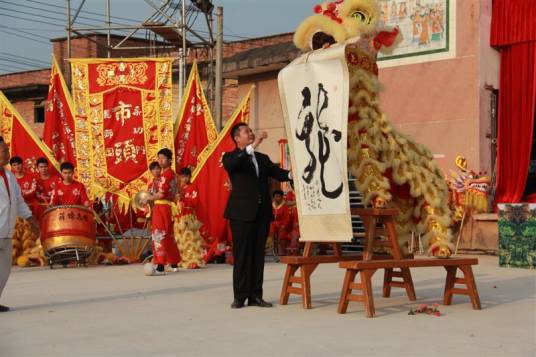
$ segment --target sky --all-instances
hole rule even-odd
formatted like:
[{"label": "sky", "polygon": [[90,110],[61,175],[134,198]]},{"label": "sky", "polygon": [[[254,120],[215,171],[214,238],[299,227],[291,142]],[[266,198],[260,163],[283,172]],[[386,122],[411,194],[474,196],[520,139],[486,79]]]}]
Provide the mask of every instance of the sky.
[{"label": "sky", "polygon": [[[65,28],[67,0],[0,0],[0,74],[50,67],[50,61],[52,50],[50,39],[67,36]],[[237,40],[293,31],[303,18],[312,14],[313,5],[321,1],[309,0],[212,0],[213,4],[224,8],[224,35],[226,41]],[[110,0],[112,22],[127,24],[141,23],[153,13],[153,9],[143,0]],[[105,23],[106,0],[86,0],[75,26],[93,26]],[[207,30],[205,19],[200,16],[193,23],[193,28],[203,31]],[[72,14],[83,0],[71,0]],[[148,0],[158,5],[164,2],[160,0]],[[145,30],[140,35],[145,37]],[[179,0],[172,0],[174,4]],[[191,0],[186,0],[188,5]]]}]

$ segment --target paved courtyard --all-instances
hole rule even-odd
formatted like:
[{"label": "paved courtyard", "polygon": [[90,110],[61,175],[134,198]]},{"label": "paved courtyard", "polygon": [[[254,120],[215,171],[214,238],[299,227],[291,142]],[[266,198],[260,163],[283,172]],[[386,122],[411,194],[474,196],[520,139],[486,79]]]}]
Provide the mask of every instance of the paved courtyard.
[{"label": "paved courtyard", "polygon": [[[536,271],[498,268],[496,257],[480,256],[480,264],[474,269],[483,309],[475,312],[466,296],[456,296],[451,306],[440,306],[443,316],[408,315],[409,309],[420,303],[440,302],[444,284],[445,270],[438,268],[412,269],[418,302],[409,302],[401,289],[394,289],[391,299],[380,298],[382,273],[374,276],[377,318],[367,319],[360,303],[350,303],[348,314],[340,315],[336,312],[343,274],[335,264],[320,266],[312,277],[313,310],[303,310],[297,297],[292,297],[288,306],[275,305],[272,309],[249,307],[233,311],[229,307],[232,300],[231,267],[226,265],[210,265],[202,270],[173,273],[160,277],[145,277],[141,265],[58,269],[40,268],[14,269],[0,303],[13,307],[11,312],[0,314],[0,356],[105,356],[128,355],[151,356],[455,356],[536,356]],[[274,303],[278,301],[284,270],[283,264],[267,263],[265,274],[265,299]]]}]

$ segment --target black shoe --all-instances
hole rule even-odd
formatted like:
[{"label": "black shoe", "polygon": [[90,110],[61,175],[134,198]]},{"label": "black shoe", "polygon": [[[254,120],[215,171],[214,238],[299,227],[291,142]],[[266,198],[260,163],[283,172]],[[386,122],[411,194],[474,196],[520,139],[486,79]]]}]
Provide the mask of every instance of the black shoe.
[{"label": "black shoe", "polygon": [[6,312],[10,311],[10,308],[6,306],[2,305],[0,305],[0,312]]},{"label": "black shoe", "polygon": [[245,300],[235,299],[231,305],[231,308],[234,309],[243,308],[245,305]]},{"label": "black shoe", "polygon": [[248,300],[248,306],[253,306],[264,307],[268,308],[273,306],[272,303],[267,302],[265,301],[261,298],[251,298],[249,299]]}]

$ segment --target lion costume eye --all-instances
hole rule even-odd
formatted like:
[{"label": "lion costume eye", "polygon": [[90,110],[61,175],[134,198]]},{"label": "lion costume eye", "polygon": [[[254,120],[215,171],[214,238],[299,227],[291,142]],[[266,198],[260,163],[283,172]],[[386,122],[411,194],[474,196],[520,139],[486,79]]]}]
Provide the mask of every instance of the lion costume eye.
[{"label": "lion costume eye", "polygon": [[361,22],[366,24],[370,24],[372,20],[372,17],[367,12],[362,10],[358,10],[358,11],[353,12],[350,16],[355,19]]}]

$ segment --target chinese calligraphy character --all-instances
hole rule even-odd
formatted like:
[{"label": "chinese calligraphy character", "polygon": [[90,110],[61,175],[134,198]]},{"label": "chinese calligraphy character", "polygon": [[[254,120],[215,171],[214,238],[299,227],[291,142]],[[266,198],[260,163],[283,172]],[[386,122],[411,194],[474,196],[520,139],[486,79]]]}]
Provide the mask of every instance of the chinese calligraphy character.
[{"label": "chinese calligraphy character", "polygon": [[339,142],[342,136],[341,132],[334,129],[330,129],[328,124],[322,120],[322,115],[329,106],[328,92],[324,87],[322,83],[318,83],[318,91],[316,97],[315,107],[312,107],[312,94],[309,87],[305,87],[301,93],[303,98],[302,103],[302,107],[297,117],[298,125],[295,135],[297,139],[305,143],[305,148],[309,156],[309,162],[303,171],[302,178],[307,184],[311,184],[320,164],[319,179],[323,196],[332,199],[339,197],[343,189],[342,177],[335,177],[334,172],[330,178],[337,180],[336,188],[332,190],[327,189],[326,165],[330,159],[332,142]]},{"label": "chinese calligraphy character", "polygon": [[119,105],[113,108],[111,112],[115,113],[115,117],[116,121],[121,121],[121,125],[124,126],[126,120],[130,119],[131,115],[131,111],[132,105],[130,104],[125,104],[124,102],[120,101],[119,100]]},{"label": "chinese calligraphy character", "polygon": [[133,139],[122,142],[115,143],[113,151],[107,149],[107,156],[115,156],[115,160],[114,164],[116,164],[130,160],[135,163],[139,163],[136,156],[138,151],[133,143]]}]

